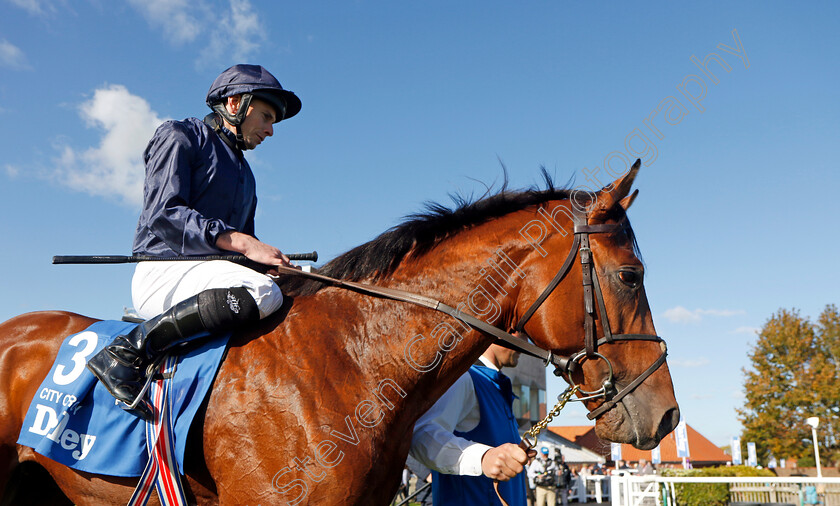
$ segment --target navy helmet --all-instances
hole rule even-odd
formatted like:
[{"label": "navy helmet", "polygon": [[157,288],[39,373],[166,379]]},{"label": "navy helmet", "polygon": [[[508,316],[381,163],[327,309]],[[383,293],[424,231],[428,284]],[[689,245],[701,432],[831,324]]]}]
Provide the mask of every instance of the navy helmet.
[{"label": "navy helmet", "polygon": [[[290,118],[297,114],[301,108],[301,101],[293,92],[283,89],[278,80],[261,65],[239,64],[231,67],[220,74],[215,80],[207,93],[206,102],[209,107],[219,114],[232,125],[239,125],[244,119],[253,97],[263,100],[273,106],[276,111],[276,122]],[[241,105],[236,115],[230,114],[224,106],[226,97],[242,94]]]}]

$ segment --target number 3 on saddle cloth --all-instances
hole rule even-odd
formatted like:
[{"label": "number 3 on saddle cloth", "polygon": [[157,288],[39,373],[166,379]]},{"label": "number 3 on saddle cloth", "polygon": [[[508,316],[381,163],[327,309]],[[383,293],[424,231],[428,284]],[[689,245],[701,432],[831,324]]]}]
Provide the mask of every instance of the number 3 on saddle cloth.
[{"label": "number 3 on saddle cloth", "polygon": [[[85,366],[88,359],[119,335],[127,334],[136,324],[118,321],[101,321],[93,324],[86,330],[66,338],[48,375],[36,392],[28,411],[17,443],[33,448],[37,453],[77,470],[103,475],[127,477],[141,476],[149,459],[145,422],[117,406],[114,399]],[[171,412],[174,428],[174,455],[178,464],[178,471],[183,475],[184,454],[190,425],[210,387],[223,357],[230,335],[225,335],[205,341],[198,347],[177,357],[176,369],[169,388]]]}]

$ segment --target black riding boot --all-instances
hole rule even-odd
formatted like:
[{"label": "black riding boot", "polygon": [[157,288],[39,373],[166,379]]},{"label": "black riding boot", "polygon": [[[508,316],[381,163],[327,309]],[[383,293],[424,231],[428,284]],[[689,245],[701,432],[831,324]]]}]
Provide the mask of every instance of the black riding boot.
[{"label": "black riding boot", "polygon": [[[260,317],[255,300],[244,287],[227,289],[212,289],[206,290],[177,304],[160,315],[139,325],[126,335],[119,336],[89,360],[87,366],[113,396],[124,403],[124,409],[133,403],[140,393],[145,382],[146,367],[171,348],[208,336],[213,333],[227,331],[237,326],[257,321]],[[153,413],[142,400],[131,412],[147,420],[151,419]]]}]

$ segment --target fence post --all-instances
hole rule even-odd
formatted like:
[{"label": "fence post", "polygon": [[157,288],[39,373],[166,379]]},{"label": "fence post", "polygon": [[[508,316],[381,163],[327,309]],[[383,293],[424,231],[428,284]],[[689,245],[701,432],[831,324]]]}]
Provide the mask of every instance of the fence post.
[{"label": "fence post", "polygon": [[626,494],[625,486],[626,482],[623,479],[623,473],[610,474],[610,485],[611,491],[610,504],[613,506],[625,506],[622,499]]}]

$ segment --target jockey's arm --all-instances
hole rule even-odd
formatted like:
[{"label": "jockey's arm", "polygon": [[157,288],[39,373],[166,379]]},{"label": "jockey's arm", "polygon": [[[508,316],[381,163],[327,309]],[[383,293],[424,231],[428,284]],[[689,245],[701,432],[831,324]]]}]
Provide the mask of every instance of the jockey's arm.
[{"label": "jockey's arm", "polygon": [[[216,242],[216,246],[221,249],[242,254],[251,260],[266,265],[274,266],[279,265],[289,267],[293,267],[288,258],[282,251],[277,248],[267,244],[250,235],[233,230],[229,230],[218,235]],[[269,271],[269,274],[277,274],[277,272]]]}]

